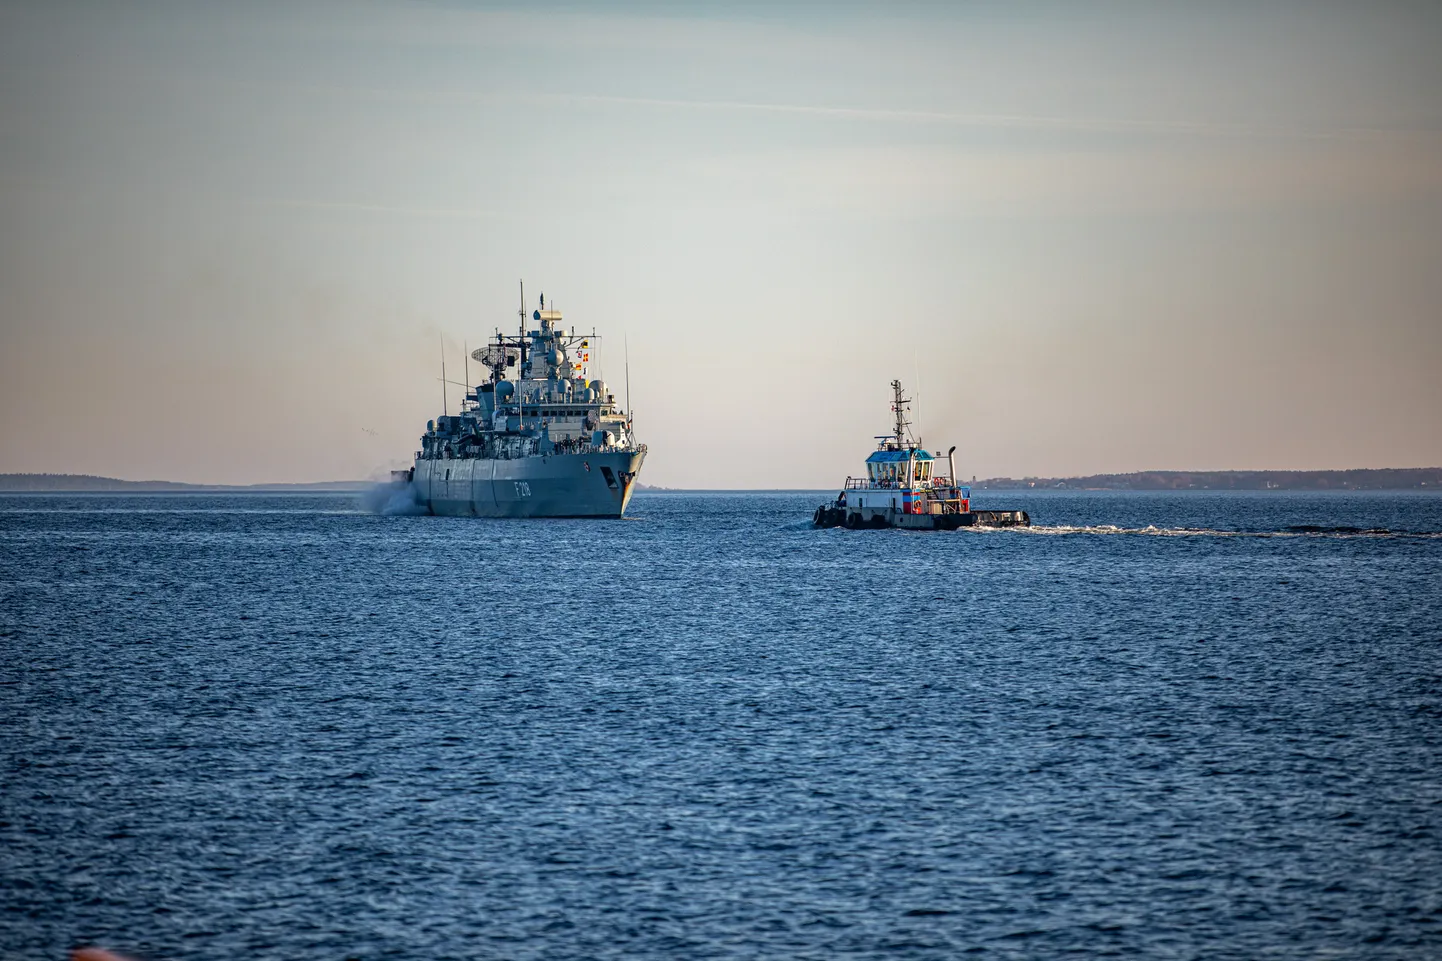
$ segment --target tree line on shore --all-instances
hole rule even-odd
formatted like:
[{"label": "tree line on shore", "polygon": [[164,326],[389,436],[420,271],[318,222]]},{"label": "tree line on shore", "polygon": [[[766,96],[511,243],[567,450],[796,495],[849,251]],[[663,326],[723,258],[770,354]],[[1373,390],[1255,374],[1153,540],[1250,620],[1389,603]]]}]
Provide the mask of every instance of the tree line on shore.
[{"label": "tree line on shore", "polygon": [[1375,490],[1442,489],[1442,467],[1295,471],[1152,471],[1053,478],[992,478],[974,482],[971,486],[978,489],[1042,489],[1051,488],[1105,490],[1175,490],[1198,489],[1225,490]]}]

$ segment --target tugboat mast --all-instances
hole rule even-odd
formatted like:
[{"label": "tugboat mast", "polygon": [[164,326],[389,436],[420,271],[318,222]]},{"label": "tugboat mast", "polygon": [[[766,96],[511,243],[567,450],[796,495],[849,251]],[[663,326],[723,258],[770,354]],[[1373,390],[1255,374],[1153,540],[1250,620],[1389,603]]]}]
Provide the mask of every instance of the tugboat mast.
[{"label": "tugboat mast", "polygon": [[909,408],[910,399],[904,397],[901,383],[898,379],[891,382],[894,395],[892,408],[895,416],[895,420],[893,436],[895,449],[900,450],[907,446],[906,440],[910,423],[906,418],[906,413]]}]

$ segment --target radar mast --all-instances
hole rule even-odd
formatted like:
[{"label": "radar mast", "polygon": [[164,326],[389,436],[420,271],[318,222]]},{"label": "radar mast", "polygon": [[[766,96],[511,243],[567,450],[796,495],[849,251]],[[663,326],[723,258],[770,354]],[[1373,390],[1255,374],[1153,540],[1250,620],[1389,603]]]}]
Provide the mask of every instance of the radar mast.
[{"label": "radar mast", "polygon": [[909,411],[910,399],[904,397],[900,379],[891,381],[894,396],[892,408],[895,418],[893,433],[893,440],[895,448],[899,450],[909,446],[915,446],[914,442],[908,444],[910,422],[906,416]]}]

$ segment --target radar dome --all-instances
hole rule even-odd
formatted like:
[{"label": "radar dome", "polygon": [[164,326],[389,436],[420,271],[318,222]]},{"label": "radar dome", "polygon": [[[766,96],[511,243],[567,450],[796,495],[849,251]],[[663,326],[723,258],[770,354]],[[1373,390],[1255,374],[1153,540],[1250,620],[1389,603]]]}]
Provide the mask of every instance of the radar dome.
[{"label": "radar dome", "polygon": [[506,401],[512,398],[514,394],[514,387],[513,383],[507,380],[501,380],[496,384],[494,393],[498,401]]}]

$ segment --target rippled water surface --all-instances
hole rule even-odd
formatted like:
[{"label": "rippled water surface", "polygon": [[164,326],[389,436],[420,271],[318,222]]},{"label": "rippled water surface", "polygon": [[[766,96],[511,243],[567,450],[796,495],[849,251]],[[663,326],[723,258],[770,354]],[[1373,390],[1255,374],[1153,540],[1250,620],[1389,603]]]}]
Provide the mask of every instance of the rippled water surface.
[{"label": "rippled water surface", "polygon": [[901,958],[1110,956],[1163,958],[1442,957],[1442,496],[1387,494],[979,494],[977,506],[1028,508],[1037,529],[940,534],[810,529],[819,494],[640,494],[627,521],[498,521],[375,516],[342,495],[7,496],[0,504],[0,955],[47,960],[94,942],[149,958]]}]

